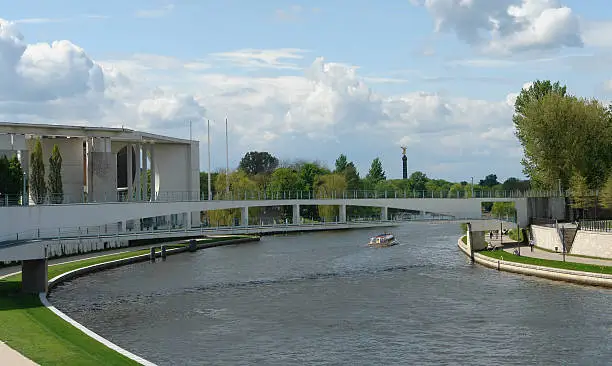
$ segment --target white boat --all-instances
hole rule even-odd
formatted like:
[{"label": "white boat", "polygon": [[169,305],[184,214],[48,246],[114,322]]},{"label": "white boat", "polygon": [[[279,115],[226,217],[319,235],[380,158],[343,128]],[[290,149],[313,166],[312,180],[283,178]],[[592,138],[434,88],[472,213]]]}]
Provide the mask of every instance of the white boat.
[{"label": "white boat", "polygon": [[398,244],[398,243],[393,234],[381,234],[370,238],[368,245],[374,247],[387,247],[392,246]]}]

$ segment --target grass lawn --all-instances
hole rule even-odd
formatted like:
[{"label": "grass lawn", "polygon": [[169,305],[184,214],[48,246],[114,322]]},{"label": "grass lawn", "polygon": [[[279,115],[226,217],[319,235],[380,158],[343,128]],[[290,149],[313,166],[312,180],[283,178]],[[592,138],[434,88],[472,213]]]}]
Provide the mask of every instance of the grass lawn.
[{"label": "grass lawn", "polygon": [[[42,305],[37,295],[26,295],[20,293],[21,279],[21,273],[4,279],[0,281],[0,340],[40,365],[137,365],[139,364],[110,349],[86,335],[68,323],[64,321]],[[122,253],[57,265],[49,266],[48,275],[49,279],[72,270],[86,266],[148,253],[148,249],[134,252]]]},{"label": "grass lawn", "polygon": [[523,256],[518,256],[501,250],[499,251],[481,251],[477,253],[496,259],[502,259],[508,261],[526,264],[556,268],[561,269],[571,270],[604,274],[612,274],[612,266],[603,266],[588,264],[542,259]]},{"label": "grass lawn", "polygon": [[[21,283],[21,273],[0,280],[0,339],[11,347],[37,363],[43,365],[137,365],[139,364],[110,349],[86,335],[76,328],[64,321],[42,305],[37,295],[26,295],[20,293]],[[149,249],[120,253],[48,266],[48,278],[50,279],[67,272],[87,266],[150,253]],[[252,236],[233,236],[227,237],[212,238],[205,242],[215,242]],[[182,243],[167,246],[170,248],[183,247]]]}]

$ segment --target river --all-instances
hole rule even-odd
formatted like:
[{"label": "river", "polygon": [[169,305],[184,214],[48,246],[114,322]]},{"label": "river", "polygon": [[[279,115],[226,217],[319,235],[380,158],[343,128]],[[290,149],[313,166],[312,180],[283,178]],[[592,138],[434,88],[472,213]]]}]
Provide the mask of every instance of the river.
[{"label": "river", "polygon": [[400,240],[401,245],[382,249],[370,249],[364,244],[376,230],[307,233],[263,238],[260,242],[208,249],[169,257],[165,262],[135,264],[89,275],[63,284],[51,293],[50,302],[79,322],[124,348],[160,365],[402,365],[419,364],[520,365],[529,364],[552,365],[605,365],[612,361],[612,291],[594,287],[586,287],[496,271],[472,264],[456,245],[460,233],[458,224],[407,223],[391,229]]}]

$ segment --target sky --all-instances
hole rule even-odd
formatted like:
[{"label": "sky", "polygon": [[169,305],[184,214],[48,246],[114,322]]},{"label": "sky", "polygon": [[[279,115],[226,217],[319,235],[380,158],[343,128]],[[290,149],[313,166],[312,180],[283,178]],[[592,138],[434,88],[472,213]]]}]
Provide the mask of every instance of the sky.
[{"label": "sky", "polygon": [[211,121],[212,169],[225,168],[225,115],[228,119],[231,169],[247,151],[268,151],[282,161],[315,160],[333,167],[335,159],[343,152],[365,176],[373,158],[380,157],[388,178],[402,178],[401,147],[406,145],[410,172],[423,170],[429,177],[460,181],[478,180],[493,172],[501,181],[509,177],[523,177],[521,163],[522,149],[514,134],[512,119],[514,99],[533,80],[548,79],[565,83],[571,93],[608,102],[612,97],[612,7],[604,0],[382,0],[289,1],[207,0],[144,1],[0,0],[0,121],[123,127],[188,139],[190,120],[194,139],[200,140],[201,170],[207,169],[206,124]]}]

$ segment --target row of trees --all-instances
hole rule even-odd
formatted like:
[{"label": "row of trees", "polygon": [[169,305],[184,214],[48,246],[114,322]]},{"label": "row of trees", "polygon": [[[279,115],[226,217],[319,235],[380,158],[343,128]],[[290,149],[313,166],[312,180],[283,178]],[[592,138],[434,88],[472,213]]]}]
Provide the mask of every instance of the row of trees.
[{"label": "row of trees", "polygon": [[[344,192],[359,191],[418,192],[425,191],[455,195],[460,192],[462,196],[471,194],[472,188],[476,190],[523,190],[529,188],[529,183],[515,178],[510,178],[503,183],[498,183],[496,174],[490,174],[474,186],[464,181],[457,183],[439,179],[429,179],[424,172],[413,172],[408,179],[388,179],[379,158],[375,158],[371,163],[368,173],[362,178],[356,168],[355,164],[343,153],[336,159],[333,170],[316,161],[280,162],[277,158],[267,152],[248,152],[241,160],[237,170],[230,172],[229,181],[229,191],[236,195],[249,194],[253,192],[266,192],[270,194],[302,192],[304,198],[308,192],[321,196],[328,196]],[[337,206],[303,207],[302,216],[315,219],[334,219],[339,215]],[[222,210],[206,213],[211,223],[230,224],[241,216],[238,210]],[[221,198],[226,190],[226,172],[211,173],[213,198]],[[377,215],[376,208],[367,208],[349,207],[347,212],[348,216],[370,216]],[[208,189],[208,180],[206,171],[200,174],[201,195],[206,196]],[[289,207],[278,208],[281,218],[290,218],[292,214]],[[263,213],[262,209],[251,209],[250,216],[257,216]],[[485,207],[488,212],[492,209],[492,204]]]},{"label": "row of trees", "polygon": [[30,184],[30,194],[37,204],[43,203],[47,195],[51,203],[63,203],[63,187],[61,171],[62,167],[62,157],[58,145],[54,144],[49,160],[49,173],[46,181],[45,178],[45,168],[43,158],[42,144],[39,138],[34,144],[30,158],[31,169]]},{"label": "row of trees", "polygon": [[596,197],[604,207],[612,208],[612,106],[606,106],[596,99],[588,99],[569,94],[566,86],[556,82],[537,80],[528,88],[522,90],[516,100],[513,119],[517,137],[523,147],[524,155],[522,162],[524,174],[528,176],[537,189],[571,191],[571,205],[579,210],[594,207]]},{"label": "row of trees", "polygon": [[10,204],[16,204],[18,201],[18,197],[23,193],[23,170],[20,162],[16,154],[10,159],[4,155],[0,156],[0,205],[4,205],[8,202]]},{"label": "row of trees", "polygon": [[[43,159],[42,145],[40,140],[36,140],[30,155],[30,168],[29,193],[37,204],[43,203],[48,196],[51,203],[63,203],[63,188],[61,171],[62,167],[62,158],[58,145],[54,145],[49,161],[49,174],[45,178],[45,167]],[[4,155],[0,157],[0,195],[3,203],[7,201],[11,204],[18,204],[19,200],[23,193],[24,173],[23,168],[16,154],[10,160]]]}]

